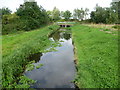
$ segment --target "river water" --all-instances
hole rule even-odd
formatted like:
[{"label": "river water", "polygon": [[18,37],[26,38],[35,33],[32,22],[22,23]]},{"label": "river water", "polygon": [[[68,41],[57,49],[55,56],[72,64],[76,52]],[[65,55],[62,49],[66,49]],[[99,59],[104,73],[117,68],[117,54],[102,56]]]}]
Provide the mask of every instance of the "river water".
[{"label": "river water", "polygon": [[60,29],[60,30],[56,32],[48,38],[53,41],[55,41],[53,42],[59,41],[59,43],[63,46],[59,47],[56,47],[54,48],[58,50],[56,51],[49,52],[45,53],[43,53],[39,54],[41,53],[36,54],[31,57],[33,60],[37,60],[37,62],[33,64],[36,64],[34,65],[43,64],[43,66],[41,68],[32,70],[33,71],[26,71],[24,74],[28,77],[34,80],[36,80],[36,84],[35,82],[32,86],[31,84],[31,88],[75,88],[74,83],[71,82],[74,80],[76,71],[75,69],[74,58],[74,53],[73,48],[71,35],[70,33],[62,32],[61,33],[62,29]]}]

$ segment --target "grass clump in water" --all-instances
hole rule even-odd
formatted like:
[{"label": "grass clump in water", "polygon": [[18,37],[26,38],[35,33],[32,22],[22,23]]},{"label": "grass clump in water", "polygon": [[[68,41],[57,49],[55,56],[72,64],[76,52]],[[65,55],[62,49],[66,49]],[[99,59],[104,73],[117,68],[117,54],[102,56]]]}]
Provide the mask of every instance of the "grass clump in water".
[{"label": "grass clump in water", "polygon": [[27,65],[26,66],[26,71],[32,71],[33,70],[35,66],[33,64],[29,64]]},{"label": "grass clump in water", "polygon": [[44,64],[40,64],[36,66],[36,69],[38,69],[42,67],[43,65]]}]

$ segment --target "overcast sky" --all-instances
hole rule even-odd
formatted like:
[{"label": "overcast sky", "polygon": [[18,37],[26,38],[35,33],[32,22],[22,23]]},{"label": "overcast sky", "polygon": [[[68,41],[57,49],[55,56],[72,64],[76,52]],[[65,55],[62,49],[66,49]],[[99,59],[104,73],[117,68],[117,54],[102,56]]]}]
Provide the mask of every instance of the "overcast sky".
[{"label": "overcast sky", "polygon": [[[76,8],[82,8],[80,7],[85,8],[89,8],[91,12],[93,10],[96,4],[98,4],[100,6],[105,7],[109,7],[111,2],[113,1],[111,0],[34,0],[37,1],[37,4],[43,6],[44,9],[49,10],[53,10],[53,9],[55,6],[61,11],[69,10],[72,11]],[[7,7],[13,11],[13,12],[17,10],[15,9],[18,8],[20,4],[23,4],[24,0],[0,0],[0,5],[1,3],[0,8],[3,7]]]}]

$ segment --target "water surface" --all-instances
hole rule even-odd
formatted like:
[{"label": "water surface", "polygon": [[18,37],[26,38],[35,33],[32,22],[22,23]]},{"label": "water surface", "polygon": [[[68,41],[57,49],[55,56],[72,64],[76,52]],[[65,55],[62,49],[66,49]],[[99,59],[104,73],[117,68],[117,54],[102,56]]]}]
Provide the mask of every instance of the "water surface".
[{"label": "water surface", "polygon": [[[71,34],[69,33],[61,32],[59,31],[55,33],[49,38],[55,42],[58,41],[62,44],[61,45],[63,46],[54,48],[58,50],[58,51],[49,52],[40,54],[39,53],[35,55],[34,55],[30,58],[39,62],[34,63],[35,65],[42,64],[44,65],[41,68],[32,70],[33,71],[28,71],[24,73],[26,76],[32,79],[37,81],[36,83],[31,86],[31,88],[74,88],[74,84],[70,81],[74,80],[75,74],[74,56],[72,41],[71,36]],[[60,42],[61,40],[64,42]]]}]

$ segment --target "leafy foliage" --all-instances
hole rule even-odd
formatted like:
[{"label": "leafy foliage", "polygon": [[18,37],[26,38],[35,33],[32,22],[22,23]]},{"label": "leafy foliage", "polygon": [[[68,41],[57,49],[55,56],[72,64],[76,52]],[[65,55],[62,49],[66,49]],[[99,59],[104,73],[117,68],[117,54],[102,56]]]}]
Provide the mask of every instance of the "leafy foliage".
[{"label": "leafy foliage", "polygon": [[59,8],[58,10],[55,6],[52,12],[52,20],[55,21],[60,20],[60,13]]},{"label": "leafy foliage", "polygon": [[68,10],[63,13],[63,18],[64,16],[65,20],[69,20],[71,16],[71,12]]},{"label": "leafy foliage", "polygon": [[118,8],[117,10],[118,6],[118,3],[114,3],[116,2],[112,3],[111,2],[111,7],[109,8],[103,8],[97,5],[96,4],[95,11],[92,11],[91,14],[91,21],[97,23],[107,23],[105,24],[110,23],[118,23]]},{"label": "leafy foliage", "polygon": [[15,14],[3,15],[2,22],[2,32],[3,36],[5,34],[11,33],[22,30],[23,29],[22,25],[23,27],[23,24],[20,19],[19,16],[18,16],[14,13]]},{"label": "leafy foliage", "polygon": [[48,17],[47,13],[46,12],[42,7],[43,6],[39,7],[36,2],[26,2],[18,8],[16,14],[23,20],[25,24],[24,25],[24,29],[27,30],[35,29],[40,27],[40,25],[47,24],[49,20]]},{"label": "leafy foliage", "polygon": [[42,6],[39,7],[36,2],[26,2],[22,5],[20,5],[20,6],[15,13],[11,14],[9,9],[8,8],[4,9],[2,9],[3,11],[3,18],[2,16],[3,22],[2,21],[3,29],[3,33],[1,34],[6,34],[13,33],[17,31],[21,31],[22,30],[27,31],[39,28],[43,26],[44,25],[48,24],[50,20],[48,15],[46,11],[45,10]]},{"label": "leafy foliage", "polygon": [[12,11],[10,9],[6,8],[2,8],[1,10],[0,8],[0,12],[2,12],[2,16],[5,15],[11,14]]},{"label": "leafy foliage", "polygon": [[73,17],[74,19],[83,20],[83,19],[85,15],[85,13],[82,7],[81,9],[76,8],[78,9],[74,9]]},{"label": "leafy foliage", "polygon": [[42,64],[40,64],[36,66],[36,69],[38,69],[44,65]]}]

